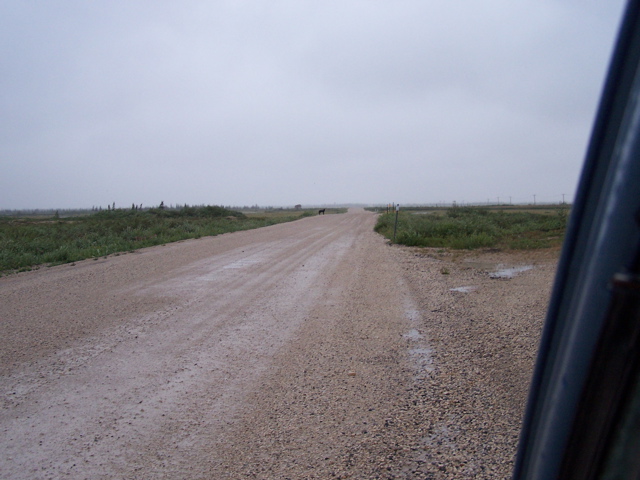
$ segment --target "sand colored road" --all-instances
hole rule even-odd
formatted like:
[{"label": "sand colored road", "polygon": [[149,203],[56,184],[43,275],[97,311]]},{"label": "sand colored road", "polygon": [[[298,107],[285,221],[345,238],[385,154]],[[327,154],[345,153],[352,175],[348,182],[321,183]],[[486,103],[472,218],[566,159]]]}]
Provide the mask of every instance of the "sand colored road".
[{"label": "sand colored road", "polygon": [[[437,399],[427,398],[452,379],[439,377],[455,335],[446,334],[438,344],[438,332],[448,332],[456,325],[441,323],[435,302],[459,306],[460,293],[450,291],[451,275],[440,274],[442,261],[393,247],[372,231],[376,215],[353,208],[348,214],[317,216],[287,224],[156,247],[133,253],[0,278],[0,393],[3,401],[0,417],[0,479],[88,478],[92,479],[381,478],[464,478],[470,472],[491,471],[480,464],[495,464],[508,474],[529,374],[554,263],[548,260],[530,279],[541,294],[525,305],[532,324],[525,347],[518,347],[524,359],[513,388],[515,400],[500,398],[513,412],[504,420],[510,430],[507,441],[488,457],[459,462],[460,477],[445,465],[453,455],[459,457],[450,434],[457,420],[454,404],[438,419]],[[505,283],[496,291],[502,305],[508,297]],[[494,323],[501,307],[486,305]],[[490,347],[503,351],[506,336]],[[517,316],[517,302],[511,301],[509,315]],[[477,375],[479,380],[496,375],[489,371]],[[455,361],[466,362],[463,349]],[[484,275],[478,282],[495,282]]]},{"label": "sand colored road", "polygon": [[[318,354],[336,322],[349,322],[349,293],[362,284],[375,287],[374,302],[389,300],[398,290],[397,275],[381,254],[384,242],[372,233],[375,215],[363,212],[309,218],[293,223],[148,249],[137,253],[43,270],[0,280],[0,300],[3,410],[0,420],[1,478],[170,478],[220,478],[222,468],[236,467],[249,452],[230,452],[234,421],[246,414],[248,396],[278,368],[290,368],[280,364],[282,351],[297,348],[306,323],[321,323],[320,336],[303,345],[300,354]],[[336,365],[333,374],[342,376],[346,388],[357,388],[364,380],[358,358],[349,354],[350,361]],[[395,306],[375,314],[376,320],[396,328],[398,339],[404,327],[402,301]],[[292,367],[291,375],[302,376],[305,366]],[[218,457],[219,445],[224,445],[225,458]],[[390,346],[380,345],[382,356]],[[361,304],[368,314],[371,305]]]}]

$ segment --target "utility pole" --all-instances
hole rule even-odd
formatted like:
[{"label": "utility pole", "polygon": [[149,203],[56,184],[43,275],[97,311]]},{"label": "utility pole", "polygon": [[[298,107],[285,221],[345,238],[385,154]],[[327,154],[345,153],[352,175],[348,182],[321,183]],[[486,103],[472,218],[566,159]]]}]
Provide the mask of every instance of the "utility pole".
[{"label": "utility pole", "polygon": [[536,205],[536,194],[533,195],[534,201],[534,205]]},{"label": "utility pole", "polygon": [[565,195],[563,192],[562,197],[563,197],[562,201],[562,204],[565,204]]}]

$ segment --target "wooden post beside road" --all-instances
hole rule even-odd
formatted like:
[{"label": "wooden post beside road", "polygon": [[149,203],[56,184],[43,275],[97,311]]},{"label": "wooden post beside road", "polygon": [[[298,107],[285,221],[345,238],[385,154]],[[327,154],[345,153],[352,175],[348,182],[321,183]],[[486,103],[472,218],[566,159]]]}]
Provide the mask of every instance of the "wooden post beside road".
[{"label": "wooden post beside road", "polygon": [[395,219],[394,230],[393,242],[395,243],[396,239],[396,235],[398,220],[399,209],[400,207],[398,203],[395,207],[396,213]]}]

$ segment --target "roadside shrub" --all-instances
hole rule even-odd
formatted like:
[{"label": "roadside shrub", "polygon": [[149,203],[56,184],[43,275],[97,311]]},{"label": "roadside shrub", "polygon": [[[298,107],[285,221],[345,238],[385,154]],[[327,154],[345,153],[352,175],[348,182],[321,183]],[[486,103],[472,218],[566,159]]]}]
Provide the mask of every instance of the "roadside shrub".
[{"label": "roadside shrub", "polygon": [[[473,207],[452,207],[443,215],[434,214],[418,215],[406,211],[399,214],[396,238],[396,243],[413,246],[461,249],[494,248],[526,249],[533,248],[542,248],[561,244],[567,221],[567,215],[549,215],[527,212],[492,212],[486,209]],[[375,231],[392,240],[395,221],[395,213],[379,215]]]}]

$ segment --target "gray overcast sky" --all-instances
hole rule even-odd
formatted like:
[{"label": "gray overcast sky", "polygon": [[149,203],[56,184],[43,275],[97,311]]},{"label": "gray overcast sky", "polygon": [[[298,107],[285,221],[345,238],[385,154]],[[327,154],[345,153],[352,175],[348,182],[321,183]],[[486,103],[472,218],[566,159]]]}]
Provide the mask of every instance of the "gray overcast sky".
[{"label": "gray overcast sky", "polygon": [[197,1],[36,1],[0,0],[0,209],[117,206],[171,204],[275,205],[353,203],[406,203],[512,201],[558,202],[572,200],[623,7],[623,0],[459,0]]}]

